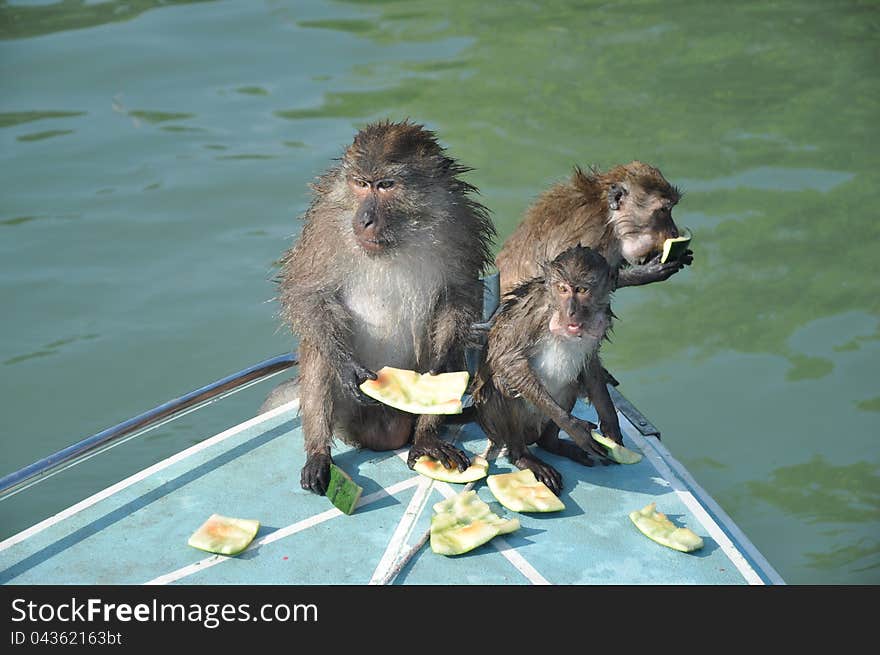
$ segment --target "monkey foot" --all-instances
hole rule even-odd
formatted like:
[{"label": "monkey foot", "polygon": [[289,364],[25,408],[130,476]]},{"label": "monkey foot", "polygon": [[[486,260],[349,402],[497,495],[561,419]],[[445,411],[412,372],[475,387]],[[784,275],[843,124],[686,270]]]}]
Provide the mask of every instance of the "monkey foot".
[{"label": "monkey foot", "polygon": [[464,472],[470,465],[470,460],[466,454],[451,444],[436,437],[424,437],[416,442],[410,449],[407,460],[407,465],[412,469],[420,456],[426,455],[438,461],[447,469],[457,469]]},{"label": "monkey foot", "polygon": [[303,489],[307,490],[319,495],[325,495],[330,479],[330,465],[332,461],[329,455],[325,454],[318,454],[316,455],[309,455],[301,473],[301,485]]},{"label": "monkey foot", "polygon": [[562,487],[562,475],[552,466],[543,462],[536,457],[530,454],[524,454],[511,462],[519,469],[530,469],[534,474],[536,479],[546,485],[554,494],[558,496]]},{"label": "monkey foot", "polygon": [[555,454],[565,457],[585,466],[592,467],[594,462],[588,453],[574,443],[566,440],[558,440],[552,448],[542,445],[544,449]]}]

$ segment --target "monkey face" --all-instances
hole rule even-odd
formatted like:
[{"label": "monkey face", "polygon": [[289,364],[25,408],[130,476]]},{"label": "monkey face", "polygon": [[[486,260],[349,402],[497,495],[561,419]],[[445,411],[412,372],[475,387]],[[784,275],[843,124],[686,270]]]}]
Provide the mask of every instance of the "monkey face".
[{"label": "monkey face", "polygon": [[545,269],[547,290],[553,309],[548,328],[554,335],[568,339],[602,339],[610,325],[610,303],[611,281],[610,270],[606,260],[597,252],[589,248],[577,246],[563,252]]},{"label": "monkey face", "polygon": [[610,325],[610,321],[607,310],[608,306],[607,302],[598,301],[595,295],[585,286],[573,286],[564,282],[559,282],[554,291],[556,298],[556,310],[551,314],[549,329],[552,334],[565,339],[588,339],[595,341],[602,339]]},{"label": "monkey face", "polygon": [[617,202],[609,204],[612,208],[612,220],[621,243],[623,256],[631,264],[643,264],[661,253],[665,239],[679,237],[679,231],[672,217],[672,209],[678,201],[677,195],[665,194],[655,190],[647,190],[637,185],[633,187],[621,185]]},{"label": "monkey face", "polygon": [[391,207],[398,193],[398,181],[391,177],[381,177],[373,180],[362,176],[352,176],[348,181],[348,188],[355,200],[356,208],[352,222],[352,228],[358,245],[368,253],[378,253],[393,245],[395,240],[393,231],[390,227],[390,219]]},{"label": "monkey face", "polygon": [[[405,242],[426,240],[425,228],[432,216],[445,214],[451,202],[450,193],[454,174],[466,170],[445,156],[433,133],[419,125],[408,123],[377,122],[361,130],[343,156],[338,178],[344,193],[344,204],[353,210],[351,226],[357,245],[370,256],[407,247]],[[459,182],[455,188],[466,189]]]}]

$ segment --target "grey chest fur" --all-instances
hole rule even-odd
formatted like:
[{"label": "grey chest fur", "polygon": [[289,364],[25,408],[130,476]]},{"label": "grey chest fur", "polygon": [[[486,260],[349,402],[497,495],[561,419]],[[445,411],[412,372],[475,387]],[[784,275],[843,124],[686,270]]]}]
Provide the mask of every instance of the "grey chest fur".
[{"label": "grey chest fur", "polygon": [[343,289],[343,302],[351,314],[352,344],[357,358],[363,365],[375,370],[384,366],[412,369],[423,359],[436,299],[443,287],[443,272],[428,259],[410,258],[404,259],[378,258],[364,263],[361,274]]}]

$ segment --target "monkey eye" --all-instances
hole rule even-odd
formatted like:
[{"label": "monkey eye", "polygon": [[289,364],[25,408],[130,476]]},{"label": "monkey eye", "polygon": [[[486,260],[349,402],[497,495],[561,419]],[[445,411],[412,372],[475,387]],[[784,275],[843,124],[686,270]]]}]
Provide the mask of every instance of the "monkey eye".
[{"label": "monkey eye", "polygon": [[395,184],[394,180],[388,179],[380,180],[376,185],[378,189],[385,190],[392,188]]},{"label": "monkey eye", "polygon": [[366,180],[360,179],[355,179],[354,181],[355,185],[359,187],[360,188],[366,188],[370,185],[369,184]]},{"label": "monkey eye", "polygon": [[582,286],[578,286],[575,290],[577,294],[583,294],[587,293],[587,289],[586,288]]},{"label": "monkey eye", "polygon": [[560,293],[565,293],[569,290],[568,289],[567,285],[563,283],[557,283],[557,288]]}]

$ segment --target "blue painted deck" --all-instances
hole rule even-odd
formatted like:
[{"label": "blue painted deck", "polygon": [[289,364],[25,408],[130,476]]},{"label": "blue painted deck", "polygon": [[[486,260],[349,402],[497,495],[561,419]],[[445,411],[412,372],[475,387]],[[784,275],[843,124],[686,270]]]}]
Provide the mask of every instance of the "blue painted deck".
[{"label": "blue painted deck", "polygon": [[[360,505],[352,516],[342,514],[326,499],[301,490],[298,480],[305,456],[295,402],[266,413],[207,440],[116,485],[31,528],[0,543],[0,584],[367,584],[381,578],[398,553],[417,541],[428,528],[434,502],[464,488],[420,477],[405,465],[405,452],[387,453],[334,448],[333,457],[364,489]],[[456,558],[437,555],[426,544],[404,566],[392,584],[522,585],[527,584],[754,584],[783,582],[730,520],[654,437],[643,437],[621,413],[626,445],[646,455],[639,464],[585,467],[547,453],[540,453],[564,474],[563,513],[518,514],[522,528]],[[261,521],[261,528],[249,549],[235,557],[214,556],[187,546],[187,538],[213,513]],[[704,539],[704,549],[687,555],[661,546],[639,533],[627,515],[653,501],[678,524],[688,526]],[[473,455],[485,451],[487,438],[471,423],[449,436]],[[483,479],[475,484],[480,497],[502,516],[514,515],[495,501]],[[504,457],[490,461],[490,474],[513,470]],[[591,407],[579,403],[575,414],[596,420]]]}]

